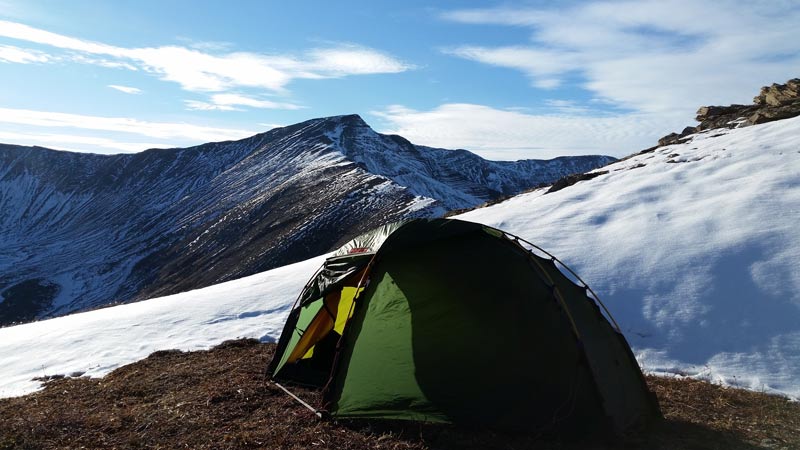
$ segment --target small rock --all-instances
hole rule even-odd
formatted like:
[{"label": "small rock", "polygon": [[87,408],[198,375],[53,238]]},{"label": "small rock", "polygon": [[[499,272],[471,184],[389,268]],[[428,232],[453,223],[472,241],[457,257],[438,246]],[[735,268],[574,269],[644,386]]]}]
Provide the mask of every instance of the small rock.
[{"label": "small rock", "polygon": [[658,145],[660,146],[664,146],[673,144],[678,142],[679,138],[681,137],[679,134],[675,133],[671,133],[663,137],[658,140]]},{"label": "small rock", "polygon": [[602,175],[610,173],[606,170],[607,171],[600,171],[588,173],[584,173],[569,175],[560,179],[555,182],[545,194],[555,192],[564,188],[572,185],[580,181],[589,180]]}]

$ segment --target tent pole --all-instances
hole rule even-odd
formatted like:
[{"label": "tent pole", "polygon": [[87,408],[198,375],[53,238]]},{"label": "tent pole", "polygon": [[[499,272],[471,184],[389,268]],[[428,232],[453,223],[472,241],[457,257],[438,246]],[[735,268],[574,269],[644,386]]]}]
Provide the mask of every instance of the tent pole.
[{"label": "tent pole", "polygon": [[320,420],[323,416],[321,412],[315,409],[310,405],[291,392],[286,388],[280,384],[276,382],[272,381],[272,385],[273,384],[282,390],[291,397],[305,407],[314,413]]},{"label": "tent pole", "polygon": [[[594,299],[605,312],[618,333],[623,334],[622,330],[608,309],[595,292],[582,278],[568,266],[549,252],[534,244],[524,239],[509,233],[504,232],[500,230],[496,230],[506,235],[512,237],[519,245],[519,241],[521,241],[540,251],[551,258],[551,260],[558,263],[568,271],[593,295]],[[528,248],[527,251],[533,253]]]},{"label": "tent pole", "polygon": [[[334,373],[337,368],[341,352],[342,344],[344,340],[345,334],[349,328],[347,326],[356,305],[356,301],[359,297],[362,291],[362,287],[367,287],[363,285],[367,278],[371,273],[372,267],[378,255],[378,251],[376,251],[364,269],[364,273],[362,274],[356,287],[355,295],[348,311],[347,318],[345,322],[345,327],[337,342],[333,361],[327,382],[326,382],[321,391],[323,400],[324,402],[330,388]],[[323,403],[323,406],[327,408],[327,404]]]}]

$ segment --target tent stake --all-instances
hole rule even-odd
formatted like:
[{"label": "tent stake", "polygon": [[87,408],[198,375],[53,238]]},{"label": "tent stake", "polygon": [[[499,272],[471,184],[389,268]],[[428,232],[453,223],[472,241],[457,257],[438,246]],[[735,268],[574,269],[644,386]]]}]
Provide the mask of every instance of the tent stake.
[{"label": "tent stake", "polygon": [[272,381],[273,384],[278,387],[302,405],[314,413],[317,417],[321,419],[323,417],[321,412],[320,412],[315,409],[310,405],[291,392],[286,388],[280,384],[276,382]]}]

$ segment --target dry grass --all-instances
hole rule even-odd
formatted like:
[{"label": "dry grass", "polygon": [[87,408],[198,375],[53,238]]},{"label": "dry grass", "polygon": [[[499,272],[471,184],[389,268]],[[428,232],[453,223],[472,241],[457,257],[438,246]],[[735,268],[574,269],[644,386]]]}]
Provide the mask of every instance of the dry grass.
[{"label": "dry grass", "polygon": [[[666,420],[647,432],[612,442],[565,443],[540,440],[533,436],[500,434],[489,431],[420,424],[367,422],[345,424],[319,420],[277,388],[264,381],[263,370],[275,347],[249,340],[227,342],[209,351],[185,353],[177,351],[157,352],[146,359],[118,369],[102,379],[66,378],[50,381],[44,390],[24,397],[0,400],[0,449],[108,448],[221,449],[254,448],[283,449],[589,449],[621,448],[630,449],[752,449],[761,448],[800,449],[800,405],[775,396],[721,387],[698,381],[648,377],[648,382],[660,399]],[[296,392],[308,401],[316,401],[318,393],[297,388]]]},{"label": "dry grass", "polygon": [[666,378],[647,376],[649,386],[657,395],[668,423],[699,425],[706,429],[737,437],[741,441],[751,443],[756,448],[768,448],[794,450],[800,448],[800,403],[790,402],[782,397],[733,388],[725,388],[698,380]]}]

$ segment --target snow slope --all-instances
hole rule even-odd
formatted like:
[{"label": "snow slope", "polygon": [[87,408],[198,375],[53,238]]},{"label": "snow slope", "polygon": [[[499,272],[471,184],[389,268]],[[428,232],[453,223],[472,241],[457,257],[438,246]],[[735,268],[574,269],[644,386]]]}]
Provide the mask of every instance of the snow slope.
[{"label": "snow slope", "polygon": [[99,377],[121,366],[144,358],[154,351],[169,349],[196,350],[209,348],[225,340],[246,337],[270,341],[278,338],[292,304],[306,282],[325,258],[317,257],[298,263],[282,267],[248,277],[196,290],[159,298],[0,329],[0,397],[18,396],[37,390],[41,384],[31,378],[81,372],[85,375]]},{"label": "snow slope", "polygon": [[460,218],[494,226],[520,236],[547,249],[575,269],[600,296],[617,319],[644,369],[654,372],[681,373],[757,390],[778,391],[800,398],[800,117],[735,130],[712,130],[696,135],[686,143],[660,148],[605,167],[609,173],[550,194],[539,191],[517,197],[497,205],[463,214]]},{"label": "snow slope", "polygon": [[[490,207],[463,214],[460,218],[489,224],[516,234],[547,249],[578,271],[603,299],[621,325],[644,369],[653,372],[682,374],[800,398],[800,226],[800,117],[735,130],[714,130],[694,136],[689,142],[643,153],[604,168],[608,173],[548,195],[542,189]],[[276,339],[295,296],[323,259],[318,258],[216,286],[153,300],[7,328],[0,329],[0,396],[19,395],[37,389],[31,377],[84,371],[97,377],[159,349],[204,349],[232,337],[255,337],[267,341]]]}]

